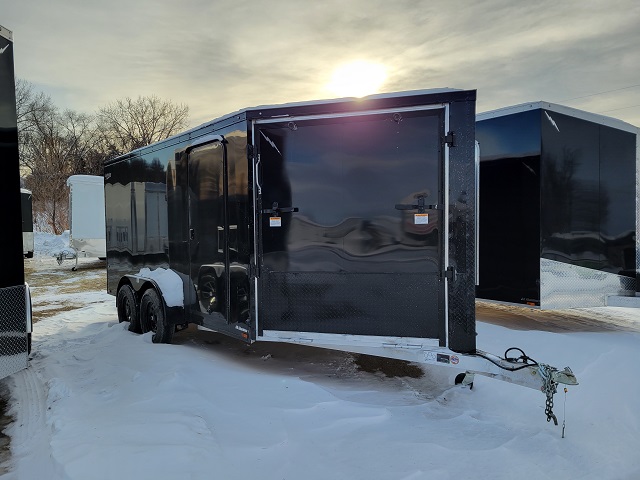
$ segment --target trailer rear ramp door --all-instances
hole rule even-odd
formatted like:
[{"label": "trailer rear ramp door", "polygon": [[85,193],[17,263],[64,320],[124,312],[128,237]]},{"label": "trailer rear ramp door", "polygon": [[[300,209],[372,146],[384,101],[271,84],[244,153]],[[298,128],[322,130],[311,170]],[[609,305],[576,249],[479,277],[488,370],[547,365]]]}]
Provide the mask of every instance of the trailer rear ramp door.
[{"label": "trailer rear ramp door", "polygon": [[445,158],[444,136],[446,113],[444,105],[327,116],[316,116],[256,121],[253,140],[258,149],[256,169],[257,173],[259,275],[258,280],[258,333],[265,336],[271,331],[428,339],[435,345],[446,343],[444,255],[446,225],[443,221]]}]

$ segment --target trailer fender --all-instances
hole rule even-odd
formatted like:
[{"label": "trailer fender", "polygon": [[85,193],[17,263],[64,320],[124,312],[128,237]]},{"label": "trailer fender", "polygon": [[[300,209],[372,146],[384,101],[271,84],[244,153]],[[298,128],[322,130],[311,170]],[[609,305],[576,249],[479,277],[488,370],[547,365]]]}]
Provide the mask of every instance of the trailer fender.
[{"label": "trailer fender", "polygon": [[121,281],[121,285],[126,282],[132,287],[135,292],[138,305],[140,305],[141,300],[146,290],[153,288],[158,294],[161,300],[164,311],[164,317],[166,325],[183,325],[186,321],[183,294],[183,278],[173,270],[159,268],[152,271],[147,268],[143,268],[138,274],[130,274],[125,276]]}]

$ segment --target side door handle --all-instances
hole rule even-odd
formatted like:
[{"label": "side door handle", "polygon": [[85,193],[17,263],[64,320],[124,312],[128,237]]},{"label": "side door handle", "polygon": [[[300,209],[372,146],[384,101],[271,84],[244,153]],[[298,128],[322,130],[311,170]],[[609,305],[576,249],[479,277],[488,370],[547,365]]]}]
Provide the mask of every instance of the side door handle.
[{"label": "side door handle", "polygon": [[426,196],[420,194],[417,198],[417,204],[396,204],[395,207],[396,210],[418,210],[418,213],[423,213],[427,210],[438,210],[440,206],[436,204],[432,205],[425,204],[425,200]]},{"label": "side door handle", "polygon": [[280,213],[290,213],[297,212],[300,210],[296,207],[279,207],[278,202],[273,202],[272,207],[271,209],[264,209],[263,208],[262,213],[272,214],[276,217],[280,217]]}]

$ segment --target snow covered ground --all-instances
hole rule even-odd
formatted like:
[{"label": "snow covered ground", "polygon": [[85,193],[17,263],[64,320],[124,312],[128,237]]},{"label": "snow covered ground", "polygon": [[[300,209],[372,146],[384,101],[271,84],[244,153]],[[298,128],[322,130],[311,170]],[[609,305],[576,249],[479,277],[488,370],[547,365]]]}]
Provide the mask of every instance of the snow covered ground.
[{"label": "snow covered ground", "polygon": [[[560,333],[517,330],[478,321],[478,348],[498,354],[515,345],[534,358],[559,367],[571,366],[581,384],[555,396],[555,411],[561,425],[546,422],[541,392],[478,376],[472,389],[452,386],[456,371],[445,367],[426,370],[421,379],[361,371],[351,354],[274,343],[246,346],[214,333],[191,330],[177,334],[173,345],[152,345],[150,335],[135,335],[117,321],[113,297],[98,289],[74,293],[67,301],[78,307],[43,318],[35,326],[31,367],[4,380],[10,391],[13,423],[6,432],[11,436],[12,456],[5,479],[265,479],[485,479],[640,479],[640,312],[619,308],[594,309],[584,313],[592,317],[623,318],[631,331]],[[104,269],[82,267],[55,287],[33,288],[34,303],[44,305],[60,302],[62,286],[104,275]],[[60,265],[42,256],[34,257],[42,270],[69,271],[72,263]],[[562,420],[567,421],[563,439]]]}]

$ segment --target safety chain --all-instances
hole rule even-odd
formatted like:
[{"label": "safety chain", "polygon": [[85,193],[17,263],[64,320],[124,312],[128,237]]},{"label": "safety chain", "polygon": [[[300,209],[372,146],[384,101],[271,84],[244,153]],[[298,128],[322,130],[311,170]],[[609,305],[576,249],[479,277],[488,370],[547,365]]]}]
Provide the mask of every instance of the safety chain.
[{"label": "safety chain", "polygon": [[559,425],[557,419],[553,412],[554,398],[553,400],[554,395],[557,391],[557,387],[558,383],[553,380],[552,373],[558,369],[545,364],[539,364],[539,368],[538,370],[543,382],[541,390],[546,396],[546,401],[545,412],[548,422],[553,419],[555,426]]}]

